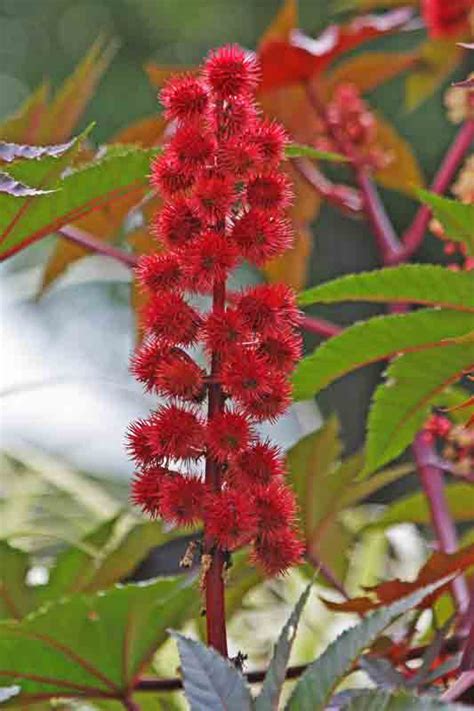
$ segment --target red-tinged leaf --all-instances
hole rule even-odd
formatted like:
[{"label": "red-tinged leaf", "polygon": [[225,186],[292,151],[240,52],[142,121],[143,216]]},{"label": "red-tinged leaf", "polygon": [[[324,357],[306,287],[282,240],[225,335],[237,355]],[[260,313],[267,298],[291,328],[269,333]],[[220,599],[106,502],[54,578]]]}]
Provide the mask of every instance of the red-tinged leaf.
[{"label": "red-tinged leaf", "polygon": [[376,174],[377,181],[385,187],[412,195],[416,189],[424,186],[424,180],[420,165],[408,142],[402,138],[394,126],[377,114],[377,144],[387,152],[390,158],[388,165]]},{"label": "red-tinged leaf", "polygon": [[363,43],[399,29],[410,19],[412,12],[404,7],[381,15],[369,15],[360,17],[345,25],[331,25],[316,39],[311,38],[299,30],[295,30],[290,33],[289,41],[267,41],[258,53],[262,68],[262,80],[259,92],[293,83],[304,82],[311,78],[314,74],[322,71],[338,56],[357,47]]},{"label": "red-tinged leaf", "polygon": [[41,123],[38,134],[40,142],[60,142],[69,138],[80,119],[102,76],[108,67],[116,51],[115,43],[106,43],[100,37],[93,45],[71,75],[67,78],[54,97]]},{"label": "red-tinged leaf", "polygon": [[332,89],[341,83],[348,83],[355,84],[362,93],[373,91],[376,87],[412,67],[417,57],[417,52],[398,53],[373,51],[353,57],[340,64],[330,72],[326,79],[328,86]]},{"label": "red-tinged leaf", "polygon": [[156,116],[151,116],[139,120],[131,124],[114,135],[109,142],[111,144],[119,144],[136,145],[144,148],[153,147],[160,144],[162,141],[164,132],[167,125],[163,118]]},{"label": "red-tinged leaf", "polygon": [[29,160],[36,159],[46,156],[59,157],[69,149],[73,145],[74,140],[62,144],[43,146],[23,145],[15,143],[9,143],[4,141],[0,141],[0,161],[8,163],[18,159],[25,159]]},{"label": "red-tinged leaf", "polygon": [[49,93],[49,85],[43,82],[26,100],[15,114],[7,118],[0,126],[0,135],[4,140],[9,141],[23,142],[28,144],[33,143],[37,140],[37,135],[40,124],[46,112]]},{"label": "red-tinged leaf", "polygon": [[460,62],[464,51],[449,39],[428,40],[422,47],[415,70],[407,77],[405,85],[405,100],[406,108],[411,111],[428,99],[449,76]]},{"label": "red-tinged leaf", "polygon": [[5,193],[11,196],[18,197],[27,197],[43,195],[54,192],[50,190],[44,190],[31,187],[16,179],[4,172],[0,172],[0,193]]},{"label": "red-tinged leaf", "polygon": [[[397,579],[386,581],[376,586],[366,589],[370,594],[366,596],[360,596],[340,603],[324,600],[325,604],[331,609],[341,612],[352,612],[363,613],[386,605],[430,584],[434,583],[454,574],[458,574],[474,565],[474,543],[451,554],[436,552],[431,556],[421,569],[415,581],[408,582]],[[429,607],[439,595],[447,589],[449,582],[423,601],[423,607]]]},{"label": "red-tinged leaf", "polygon": [[274,41],[289,41],[292,30],[298,27],[298,11],[297,0],[284,0],[283,4],[269,26],[260,39],[259,43],[259,47],[263,47],[266,43]]},{"label": "red-tinged leaf", "polygon": [[188,73],[189,74],[196,74],[198,70],[197,67],[190,65],[157,65],[152,62],[148,62],[144,68],[148,76],[149,81],[155,88],[160,89],[166,81],[176,74]]},{"label": "red-tinged leaf", "polygon": [[463,81],[453,83],[453,86],[463,88],[470,88],[468,89],[474,88],[474,76],[473,78],[469,78]]}]

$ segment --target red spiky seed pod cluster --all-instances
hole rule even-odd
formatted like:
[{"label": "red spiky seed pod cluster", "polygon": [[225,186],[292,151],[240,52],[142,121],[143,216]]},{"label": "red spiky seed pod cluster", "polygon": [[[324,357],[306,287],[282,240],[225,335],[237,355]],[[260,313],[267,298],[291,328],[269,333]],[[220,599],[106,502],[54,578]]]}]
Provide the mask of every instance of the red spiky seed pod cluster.
[{"label": "red spiky seed pod cluster", "polygon": [[474,0],[422,0],[421,6],[423,18],[425,22],[429,35],[436,38],[451,37],[462,34],[469,28],[469,15],[474,9]]},{"label": "red spiky seed pod cluster", "polygon": [[[279,574],[300,561],[303,547],[296,533],[296,508],[293,494],[285,482],[285,468],[280,451],[268,441],[260,441],[256,426],[263,420],[276,420],[287,408],[291,399],[288,376],[300,355],[299,314],[292,290],[282,284],[253,286],[238,293],[225,293],[228,273],[244,258],[258,265],[288,249],[292,239],[291,226],[284,213],[293,196],[287,176],[279,170],[287,137],[277,123],[261,118],[253,97],[259,73],[255,57],[234,45],[211,52],[199,76],[183,76],[172,79],[160,93],[166,116],[176,125],[162,155],[152,162],[150,182],[164,197],[165,204],[152,220],[151,230],[163,251],[141,257],[137,271],[138,282],[149,297],[141,315],[145,338],[132,359],[132,373],[148,390],[170,399],[147,419],[131,425],[128,447],[138,466],[132,486],[132,501],[148,514],[178,525],[204,524],[206,546],[229,550],[251,543],[253,559],[270,575]],[[205,314],[190,304],[189,293],[212,294],[212,308]],[[207,373],[194,361],[187,349],[201,343],[210,366]],[[195,473],[206,469],[206,477]],[[208,416],[203,413],[207,398]]]}]

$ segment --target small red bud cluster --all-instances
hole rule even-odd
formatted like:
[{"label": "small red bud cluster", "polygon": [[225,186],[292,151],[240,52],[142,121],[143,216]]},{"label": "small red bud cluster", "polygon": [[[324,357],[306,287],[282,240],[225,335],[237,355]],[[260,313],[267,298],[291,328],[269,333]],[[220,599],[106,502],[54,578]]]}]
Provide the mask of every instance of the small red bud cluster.
[{"label": "small red bud cluster", "polygon": [[441,453],[444,459],[450,463],[451,471],[456,475],[474,479],[474,426],[455,424],[448,417],[438,414],[433,414],[424,425],[423,432],[423,436],[429,444],[441,444]]},{"label": "small red bud cluster", "polygon": [[[378,170],[387,166],[391,159],[390,155],[377,144],[378,133],[376,117],[361,96],[357,86],[349,83],[341,83],[336,88],[333,96],[327,107],[327,118],[330,124],[337,129],[347,143],[357,152],[359,163],[364,164],[371,168]],[[331,150],[337,152],[338,148],[329,137],[324,137],[318,140],[318,147],[323,150]]]},{"label": "small red bud cluster", "polygon": [[[258,266],[283,253],[292,243],[292,231],[284,212],[293,197],[287,177],[279,169],[287,138],[279,124],[260,118],[253,96],[260,72],[255,57],[234,45],[210,53],[199,76],[178,76],[167,83],[160,96],[167,118],[174,122],[174,132],[161,155],[152,162],[150,183],[165,197],[165,205],[152,220],[151,230],[164,251],[141,257],[136,276],[149,297],[142,314],[145,338],[132,359],[132,373],[148,390],[169,399],[146,419],[132,424],[129,435],[129,449],[138,466],[132,486],[132,500],[148,514],[178,525],[204,524],[206,545],[228,551],[252,543],[254,560],[270,575],[281,573],[301,560],[303,547],[295,531],[296,509],[294,496],[285,483],[285,469],[279,449],[258,437],[257,424],[265,420],[274,421],[290,406],[288,376],[300,354],[301,344],[297,329],[300,317],[292,290],[280,283],[254,286],[237,293],[226,293],[226,277],[242,258]],[[212,308],[207,312],[200,311],[188,300],[189,293],[212,295]],[[207,370],[196,364],[188,348],[201,344],[211,367]],[[208,417],[201,412],[207,398]]]}]

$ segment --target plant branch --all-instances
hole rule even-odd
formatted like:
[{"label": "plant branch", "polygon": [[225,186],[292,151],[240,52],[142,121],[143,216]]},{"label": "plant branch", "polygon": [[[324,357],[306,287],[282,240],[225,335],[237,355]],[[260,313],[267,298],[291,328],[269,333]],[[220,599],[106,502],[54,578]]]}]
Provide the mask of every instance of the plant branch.
[{"label": "plant branch", "polygon": [[346,213],[354,217],[360,217],[363,207],[362,197],[358,191],[352,188],[344,186],[344,190],[333,184],[308,158],[293,158],[291,162],[293,166],[302,178],[320,195],[328,202],[334,205]]},{"label": "plant branch", "polygon": [[[447,152],[440,166],[430,187],[431,191],[437,194],[443,194],[451,183],[461,163],[474,140],[474,120],[468,120],[460,128],[451,146]],[[404,260],[408,259],[421,245],[432,214],[429,207],[422,205],[418,210],[412,223],[402,236]]]},{"label": "plant branch", "polygon": [[68,240],[77,244],[85,249],[89,250],[102,255],[110,257],[122,263],[126,266],[133,268],[137,265],[138,259],[135,255],[98,239],[89,233],[73,225],[67,225],[58,230],[59,234]]},{"label": "plant branch", "polygon": [[332,571],[315,553],[311,552],[307,552],[306,556],[308,560],[315,569],[320,571],[323,575],[332,585],[347,601],[350,597],[343,585],[336,577]]},{"label": "plant branch", "polygon": [[[443,471],[434,463],[436,455],[431,445],[425,439],[422,433],[418,433],[413,444],[413,452],[423,490],[426,496],[430,510],[432,523],[438,541],[439,549],[445,553],[454,553],[458,547],[457,533],[448,506],[444,490]],[[464,576],[457,576],[451,585],[454,600],[460,614],[465,614],[469,604],[469,593]]]},{"label": "plant branch", "polygon": [[457,699],[470,689],[474,687],[474,671],[469,671],[461,673],[461,674],[454,683],[440,698],[443,701],[453,701]]},{"label": "plant branch", "polygon": [[343,327],[323,319],[309,316],[304,316],[301,321],[301,328],[308,332],[327,338],[337,335],[343,331]]},{"label": "plant branch", "polygon": [[474,671],[474,586],[471,591],[471,596],[469,606],[465,618],[465,622],[469,631],[462,657],[460,667],[464,671]]}]

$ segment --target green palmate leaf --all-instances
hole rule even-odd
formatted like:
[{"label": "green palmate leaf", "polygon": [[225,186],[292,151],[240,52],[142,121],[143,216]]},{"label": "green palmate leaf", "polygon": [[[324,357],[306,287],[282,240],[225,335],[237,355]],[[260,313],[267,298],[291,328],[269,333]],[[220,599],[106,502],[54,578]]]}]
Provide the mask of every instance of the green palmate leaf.
[{"label": "green palmate leaf", "polygon": [[[149,162],[155,151],[124,147],[101,159],[69,174],[51,186],[57,190],[54,194],[22,199],[4,195],[0,197],[0,258],[4,258],[19,251],[29,244],[59,229],[67,223],[74,221],[96,209],[109,205],[124,195],[143,188],[149,168]],[[18,178],[11,169],[11,174]]]},{"label": "green palmate leaf", "polygon": [[62,155],[70,149],[76,139],[66,143],[53,145],[43,146],[24,145],[0,141],[0,161],[10,163],[15,160],[22,159],[38,159],[44,156],[51,156],[56,158]]},{"label": "green palmate leaf", "polygon": [[[413,471],[414,467],[410,464],[404,464],[392,467],[381,471],[375,474],[371,477],[362,481],[353,481],[350,486],[342,493],[341,502],[341,506],[350,506],[360,502],[386,486],[402,478]],[[363,471],[363,463],[358,470],[358,475]]]},{"label": "green palmate leaf", "polygon": [[26,578],[29,567],[29,558],[25,552],[11,546],[5,541],[0,541],[0,618],[15,618],[20,619],[35,606],[36,590],[26,585]]},{"label": "green palmate leaf", "polygon": [[229,710],[250,711],[252,707],[252,701],[249,689],[242,674],[226,659],[218,654],[215,650],[175,632],[171,633],[177,641],[180,657],[184,688],[191,711],[214,710],[228,709]]},{"label": "green palmate leaf", "polygon": [[347,162],[347,158],[341,154],[329,151],[325,151],[317,149],[311,146],[294,143],[290,143],[285,149],[285,155],[287,158],[302,157],[306,157],[318,160],[322,160],[336,162]]},{"label": "green palmate leaf", "polygon": [[48,194],[52,191],[33,188],[15,179],[5,172],[0,172],[0,192],[17,198],[24,197],[28,197]]},{"label": "green palmate leaf", "polygon": [[455,200],[440,196],[425,190],[418,190],[417,194],[421,201],[431,208],[435,217],[440,221],[446,233],[446,237],[451,240],[464,243],[467,247],[470,254],[474,254],[474,204],[465,204]]},{"label": "green palmate leaf", "polygon": [[323,711],[329,702],[337,686],[352,669],[354,664],[365,650],[371,646],[385,629],[401,615],[416,606],[427,596],[439,587],[439,583],[427,587],[386,607],[366,616],[361,623],[341,634],[326,650],[321,656],[309,665],[297,683],[286,707],[287,711]]},{"label": "green palmate leaf", "polygon": [[389,358],[401,352],[435,347],[442,344],[445,339],[454,338],[468,334],[474,327],[474,315],[469,313],[425,309],[406,314],[381,316],[354,325],[319,346],[314,353],[302,360],[298,365],[293,377],[294,395],[295,399],[308,399],[335,380],[357,368],[382,359]]},{"label": "green palmate leaf", "polygon": [[[408,522],[416,524],[428,524],[432,521],[429,508],[424,492],[418,492],[399,499],[390,505],[373,525],[377,527],[386,527],[400,523]],[[446,485],[444,490],[451,516],[456,522],[472,522],[472,498],[473,490],[471,484],[455,483]]]},{"label": "green palmate leaf", "polygon": [[277,709],[282,687],[285,680],[287,667],[296,632],[300,617],[309,595],[312,585],[308,585],[296,605],[294,610],[289,619],[283,628],[277,643],[263,683],[262,689],[255,702],[255,711],[271,711],[271,709]]},{"label": "green palmate leaf", "polygon": [[474,343],[461,343],[438,348],[435,355],[429,351],[408,353],[393,361],[387,370],[385,383],[379,386],[374,395],[368,419],[368,432],[366,450],[366,465],[363,473],[369,473],[380,467],[403,452],[413,439],[416,433],[420,429],[437,397],[445,388],[459,380],[465,372],[474,368]]},{"label": "green palmate leaf", "polygon": [[194,589],[183,586],[182,580],[168,579],[155,581],[145,585],[129,585],[92,595],[78,595],[49,606],[19,622],[5,622],[0,625],[0,679],[5,686],[18,684],[22,692],[5,705],[25,705],[54,697],[124,698],[130,690],[138,673],[148,664],[156,648],[165,641],[167,626],[179,625],[192,609],[197,597]]},{"label": "green palmate leaf", "polygon": [[363,301],[384,303],[389,302],[406,302],[439,305],[458,310],[474,311],[474,274],[469,272],[456,272],[437,265],[404,265],[375,271],[345,276],[307,290],[300,295],[298,301],[301,306],[317,303],[331,303],[343,301]]},{"label": "green palmate leaf", "polygon": [[411,694],[401,691],[394,693],[375,689],[356,691],[353,699],[346,705],[341,708],[347,711],[462,711],[468,708],[462,704],[446,703],[433,697]]}]

